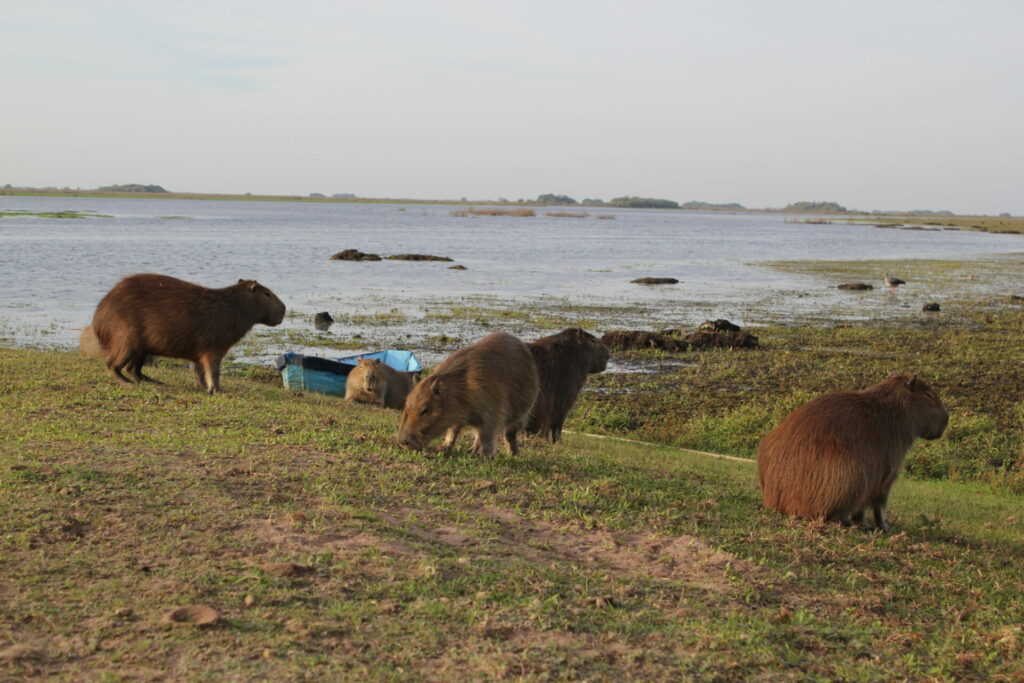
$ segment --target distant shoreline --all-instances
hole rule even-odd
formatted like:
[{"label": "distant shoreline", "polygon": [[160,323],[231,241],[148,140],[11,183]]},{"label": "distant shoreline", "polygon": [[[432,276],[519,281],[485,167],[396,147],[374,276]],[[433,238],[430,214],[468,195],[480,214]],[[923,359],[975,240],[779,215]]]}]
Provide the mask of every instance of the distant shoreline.
[{"label": "distant shoreline", "polygon": [[[827,220],[795,220],[791,222],[873,224],[883,227],[920,226],[924,229],[958,229],[1013,234],[1024,234],[1024,217],[969,215],[942,213],[899,212],[875,213],[852,210],[831,213],[812,211],[804,212],[771,208],[703,208],[699,209],[665,208],[661,211],[712,212],[731,214],[783,214],[797,217],[828,216]],[[123,192],[96,190],[53,190],[30,188],[0,188],[0,196],[108,198],[125,199],[171,199],[190,200],[368,204],[448,205],[459,206],[490,205],[505,206],[566,206],[533,201],[502,201],[498,200],[379,198],[209,193],[155,192]],[[630,210],[624,207],[604,205],[582,208]]]}]

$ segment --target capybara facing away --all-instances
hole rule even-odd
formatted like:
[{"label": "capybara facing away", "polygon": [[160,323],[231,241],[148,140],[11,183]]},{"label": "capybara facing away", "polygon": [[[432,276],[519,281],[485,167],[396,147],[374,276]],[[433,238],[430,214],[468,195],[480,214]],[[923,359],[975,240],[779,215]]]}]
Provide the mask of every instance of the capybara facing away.
[{"label": "capybara facing away", "polygon": [[111,289],[99,303],[93,317],[92,328],[104,352],[108,371],[116,380],[128,382],[121,371],[126,368],[137,381],[154,381],[142,373],[142,366],[148,355],[186,359],[193,363],[197,386],[213,394],[219,391],[220,364],[227,351],[257,323],[273,326],[280,324],[284,317],[286,305],[266,287],[253,280],[239,280],[236,284],[218,289],[207,288],[164,275],[154,274],[138,274],[124,278]]},{"label": "capybara facing away", "polygon": [[550,438],[553,444],[559,441],[564,422],[589,374],[602,372],[606,369],[610,351],[599,339],[579,328],[570,328],[527,344],[537,366],[540,382],[540,391],[527,427],[526,431]]},{"label": "capybara facing away", "polygon": [[799,407],[760,442],[757,459],[764,505],[780,512],[808,519],[860,523],[868,506],[872,506],[876,528],[888,531],[885,512],[890,490],[903,464],[905,455],[915,438],[936,439],[942,435],[948,422],[948,413],[937,395],[926,383],[915,376],[893,375],[884,381],[859,392],[841,392],[822,396]]},{"label": "capybara facing away", "polygon": [[395,369],[378,359],[360,358],[358,364],[349,374],[346,383],[345,399],[353,401],[381,405],[388,408],[403,409],[414,382],[412,374]]},{"label": "capybara facing away", "polygon": [[472,449],[473,454],[490,456],[495,452],[497,436],[504,436],[512,454],[518,454],[517,433],[525,427],[539,390],[538,374],[532,355],[524,343],[508,333],[496,332],[452,354],[437,366],[433,374],[416,384],[408,398],[401,417],[397,439],[404,446],[418,451],[445,432],[444,448],[450,452],[462,427],[469,426],[476,434]]}]

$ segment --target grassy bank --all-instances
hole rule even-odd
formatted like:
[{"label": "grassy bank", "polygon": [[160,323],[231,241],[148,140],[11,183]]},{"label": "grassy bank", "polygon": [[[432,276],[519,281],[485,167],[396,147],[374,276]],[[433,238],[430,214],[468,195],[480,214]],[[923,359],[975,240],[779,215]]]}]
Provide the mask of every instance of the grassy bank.
[{"label": "grassy bank", "polygon": [[[91,679],[223,678],[416,679],[714,678],[724,680],[937,678],[987,677],[1014,680],[1024,675],[1023,505],[1020,497],[976,484],[902,480],[891,501],[892,535],[795,522],[760,509],[751,464],[692,455],[674,448],[569,435],[558,447],[529,441],[520,457],[482,461],[463,454],[448,458],[399,450],[393,443],[397,414],[322,396],[285,391],[274,374],[258,368],[224,377],[225,394],[211,399],[192,388],[188,370],[166,363],[153,372],[166,386],[117,386],[92,361],[70,354],[0,349],[0,487],[5,505],[0,506],[0,677]],[[218,622],[202,627],[165,620],[171,609],[198,602],[218,612]],[[856,362],[823,353],[820,365],[859,379]],[[760,356],[784,371],[786,339]],[[706,354],[700,362],[724,372],[729,359]],[[595,402],[588,402],[577,419],[579,427],[594,419]],[[781,397],[772,411],[795,399],[792,391]]]}]

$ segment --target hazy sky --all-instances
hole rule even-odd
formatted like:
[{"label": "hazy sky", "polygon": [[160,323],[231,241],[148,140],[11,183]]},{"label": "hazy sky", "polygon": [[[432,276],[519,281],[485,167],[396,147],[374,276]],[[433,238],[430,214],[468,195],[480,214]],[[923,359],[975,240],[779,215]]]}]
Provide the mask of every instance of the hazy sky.
[{"label": "hazy sky", "polygon": [[626,194],[768,207],[800,200],[829,200],[860,209],[946,209],[960,212],[1024,214],[1024,3],[1019,0],[832,0],[620,2],[446,1],[145,2],[2,0],[0,22],[0,184],[91,188],[114,183],[156,183],[174,191],[289,194],[350,192],[371,197],[514,199],[550,192],[606,199]]}]

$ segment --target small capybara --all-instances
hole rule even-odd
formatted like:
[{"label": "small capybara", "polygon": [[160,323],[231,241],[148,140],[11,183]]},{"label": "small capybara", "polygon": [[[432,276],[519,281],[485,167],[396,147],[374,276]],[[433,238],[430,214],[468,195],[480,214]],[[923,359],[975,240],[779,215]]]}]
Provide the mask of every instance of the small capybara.
[{"label": "small capybara", "polygon": [[915,377],[895,374],[884,381],[859,392],[841,392],[822,396],[799,407],[760,442],[757,459],[764,505],[780,512],[808,519],[861,523],[868,505],[872,507],[877,528],[888,532],[885,511],[890,490],[903,464],[905,455],[915,438],[936,439],[942,435],[948,422],[948,413],[935,392],[923,381]]},{"label": "small capybara", "polygon": [[527,344],[537,366],[540,380],[540,391],[527,427],[527,431],[548,438],[555,444],[559,441],[564,422],[589,374],[602,372],[606,369],[610,351],[599,339],[579,328],[569,328],[557,334],[542,338]]},{"label": "small capybara", "polygon": [[414,384],[413,374],[397,370],[378,359],[360,358],[358,364],[349,374],[346,383],[345,400],[381,405],[388,408],[403,409],[408,395]]},{"label": "small capybara", "polygon": [[280,299],[266,287],[253,280],[240,280],[234,285],[218,289],[207,288],[164,275],[154,274],[138,274],[124,278],[111,289],[99,303],[93,317],[92,328],[104,353],[108,371],[117,381],[128,381],[121,371],[127,368],[137,381],[154,381],[142,373],[143,362],[150,355],[184,359],[192,362],[197,386],[213,394],[219,391],[220,364],[227,351],[257,323],[274,326],[282,322],[286,309]]},{"label": "small capybara", "polygon": [[401,417],[397,438],[401,445],[418,451],[445,432],[444,448],[450,452],[462,427],[469,426],[476,434],[472,449],[473,454],[490,456],[495,452],[497,436],[504,437],[512,454],[518,454],[517,433],[525,427],[539,390],[539,380],[536,365],[526,344],[508,333],[496,332],[452,354],[437,366],[433,374],[416,384],[408,398]]}]

